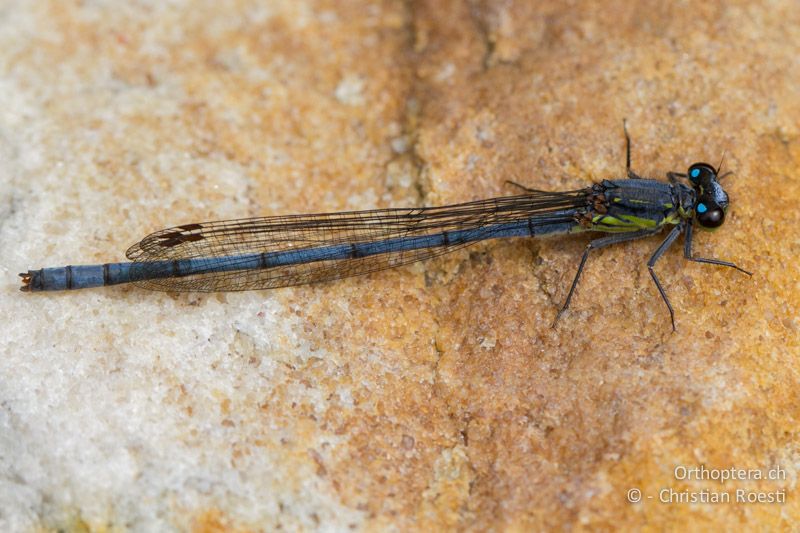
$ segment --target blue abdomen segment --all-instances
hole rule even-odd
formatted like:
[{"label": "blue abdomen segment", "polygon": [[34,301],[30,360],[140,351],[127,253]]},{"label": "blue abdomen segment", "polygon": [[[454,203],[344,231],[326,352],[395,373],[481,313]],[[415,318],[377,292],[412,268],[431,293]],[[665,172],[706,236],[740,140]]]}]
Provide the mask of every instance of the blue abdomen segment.
[{"label": "blue abdomen segment", "polygon": [[22,288],[23,291],[50,291],[80,289],[112,285],[134,281],[133,275],[138,263],[111,263],[100,265],[83,265],[48,268],[32,271],[21,275],[25,284]]},{"label": "blue abdomen segment", "polygon": [[567,210],[547,216],[533,217],[512,222],[418,236],[397,237],[369,242],[339,243],[301,249],[211,257],[198,257],[182,259],[70,266],[33,270],[21,275],[23,279],[23,291],[51,291],[81,289],[156,279],[177,278],[194,275],[247,270],[268,269],[323,261],[350,260],[384,254],[439,247],[455,247],[487,239],[552,235],[580,231],[581,227],[571,219],[572,212]]}]

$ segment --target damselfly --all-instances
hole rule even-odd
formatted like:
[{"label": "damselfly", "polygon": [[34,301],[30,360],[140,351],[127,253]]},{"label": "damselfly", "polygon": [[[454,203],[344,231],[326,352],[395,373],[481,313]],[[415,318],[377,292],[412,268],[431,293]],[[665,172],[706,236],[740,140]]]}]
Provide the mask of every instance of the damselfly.
[{"label": "damselfly", "polygon": [[752,275],[731,262],[692,256],[693,226],[714,230],[723,224],[730,199],[720,184],[719,169],[703,162],[692,164],[686,173],[667,172],[668,183],[639,177],[630,168],[630,138],[625,128],[627,179],[605,180],[584,188],[559,193],[537,190],[509,182],[524,190],[523,194],[439,207],[383,209],[325,214],[277,216],[187,224],[155,232],[127,250],[126,255],[131,262],[45,268],[21,274],[23,292],[79,289],[132,282],[144,288],[171,291],[231,291],[267,289],[328,281],[383,270],[438,256],[486,239],[559,235],[591,231],[610,234],[591,241],[584,251],[574,279],[556,321],[569,306],[588,257],[591,251],[615,244],[653,236],[669,226],[673,227],[646,263],[675,328],[674,311],[653,266],[681,233],[685,233],[684,255],[688,260],[733,268]]}]

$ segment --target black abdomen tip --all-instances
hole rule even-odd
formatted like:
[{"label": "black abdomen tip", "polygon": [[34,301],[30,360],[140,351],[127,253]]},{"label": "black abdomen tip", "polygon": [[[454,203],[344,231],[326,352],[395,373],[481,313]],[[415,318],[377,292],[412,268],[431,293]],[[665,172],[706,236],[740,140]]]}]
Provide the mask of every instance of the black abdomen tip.
[{"label": "black abdomen tip", "polygon": [[22,279],[22,285],[20,288],[21,291],[26,292],[30,292],[31,288],[30,283],[31,283],[32,275],[31,271],[25,273],[19,273],[19,275]]}]

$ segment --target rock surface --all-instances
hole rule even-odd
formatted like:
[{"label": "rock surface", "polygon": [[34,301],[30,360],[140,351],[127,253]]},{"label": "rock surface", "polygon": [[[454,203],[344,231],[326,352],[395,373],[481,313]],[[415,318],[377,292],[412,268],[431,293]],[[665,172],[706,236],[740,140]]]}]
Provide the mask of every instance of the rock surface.
[{"label": "rock surface", "polygon": [[[799,339],[800,165],[800,15],[795,2],[566,2],[233,0],[229,2],[6,2],[0,13],[0,305],[0,529],[126,530],[435,529],[787,528],[800,520],[796,477],[800,458],[800,343]],[[733,260],[755,275],[685,261],[679,244],[656,267],[676,310],[677,334],[644,266],[658,239],[615,246],[591,257],[570,312],[551,329],[588,238],[488,242],[418,265],[323,285],[263,292],[200,295],[155,293],[128,286],[45,295],[19,293],[13,276],[29,268],[120,261],[126,248],[153,230],[181,223],[277,214],[443,204],[514,193],[507,178],[541,189],[571,189],[624,174],[623,117],[633,138],[633,169],[652,178],[703,160],[736,172],[724,181],[733,203],[721,230],[695,236],[696,255]],[[740,503],[737,492],[785,495],[785,503]],[[693,479],[732,469],[751,469],[744,480]],[[682,502],[723,493],[730,503]]]}]

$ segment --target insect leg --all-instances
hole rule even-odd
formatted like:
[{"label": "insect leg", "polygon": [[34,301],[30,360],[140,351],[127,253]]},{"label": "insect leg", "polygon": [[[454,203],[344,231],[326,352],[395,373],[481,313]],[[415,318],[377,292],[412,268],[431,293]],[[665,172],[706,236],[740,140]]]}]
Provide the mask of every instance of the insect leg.
[{"label": "insect leg", "polygon": [[524,191],[529,192],[539,192],[535,189],[533,189],[525,186],[517,182],[510,180],[505,180],[505,183],[512,185],[521,189]]},{"label": "insect leg", "polygon": [[630,149],[631,141],[627,129],[626,119],[623,119],[623,129],[626,140],[626,173],[629,179],[641,179],[641,177],[631,170],[631,164],[631,147]]},{"label": "insect leg", "polygon": [[731,262],[721,260],[712,258],[707,258],[693,257],[692,253],[693,235],[692,227],[693,228],[691,219],[687,224],[686,229],[684,252],[685,258],[691,261],[702,263],[724,266],[733,268],[752,277],[752,272],[747,271]]},{"label": "insect leg", "polygon": [[647,264],[651,276],[654,281],[659,292],[670,313],[673,332],[676,331],[674,319],[674,310],[654,270],[654,265],[669,247],[678,237],[684,229],[684,224],[678,224],[668,235],[653,254]]},{"label": "insect leg", "polygon": [[564,304],[557,314],[552,327],[555,327],[563,313],[568,309],[586,262],[591,251],[615,244],[634,240],[647,237],[654,235],[658,231],[646,230],[641,230],[630,233],[617,234],[593,240],[587,246],[583,254],[576,274]]},{"label": "insect leg", "polygon": [[674,185],[678,183],[680,183],[679,178],[686,178],[687,174],[683,173],[671,172],[667,172],[667,177],[670,183]]}]

